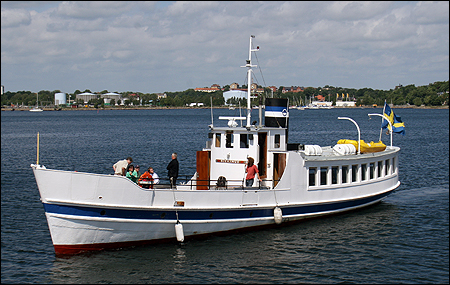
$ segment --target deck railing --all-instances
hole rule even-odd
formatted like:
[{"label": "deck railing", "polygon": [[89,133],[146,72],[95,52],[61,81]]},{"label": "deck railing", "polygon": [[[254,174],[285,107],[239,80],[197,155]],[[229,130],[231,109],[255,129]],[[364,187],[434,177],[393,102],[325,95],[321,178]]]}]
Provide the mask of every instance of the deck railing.
[{"label": "deck railing", "polygon": [[[189,186],[190,190],[232,190],[237,189],[241,190],[250,189],[255,190],[253,189],[265,190],[273,188],[264,185],[273,185],[276,181],[278,184],[279,180],[268,180],[264,179],[261,181],[257,180],[257,186],[247,187],[245,184],[245,179],[239,180],[224,180],[220,179],[214,180],[210,180],[192,179],[192,175],[181,175],[176,179],[177,185],[185,186]],[[144,182],[145,184],[138,182],[142,186],[149,185],[149,188],[170,188],[171,184],[169,178],[159,177],[159,182],[155,184],[151,181]]]}]

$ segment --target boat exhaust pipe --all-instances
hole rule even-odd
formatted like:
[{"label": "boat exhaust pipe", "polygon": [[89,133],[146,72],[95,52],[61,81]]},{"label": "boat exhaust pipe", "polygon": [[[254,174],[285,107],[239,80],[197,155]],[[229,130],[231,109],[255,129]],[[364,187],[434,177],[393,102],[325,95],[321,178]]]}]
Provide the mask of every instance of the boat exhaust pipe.
[{"label": "boat exhaust pipe", "polygon": [[288,128],[288,120],[289,116],[288,99],[286,98],[265,98],[265,127],[275,127]]}]

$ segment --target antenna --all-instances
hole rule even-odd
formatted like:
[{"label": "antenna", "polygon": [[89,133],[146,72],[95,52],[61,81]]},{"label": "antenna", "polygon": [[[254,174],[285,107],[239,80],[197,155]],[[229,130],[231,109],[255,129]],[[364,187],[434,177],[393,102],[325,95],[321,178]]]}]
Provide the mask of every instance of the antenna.
[{"label": "antenna", "polygon": [[212,97],[210,97],[211,105],[211,119],[212,123],[211,121],[211,127],[213,127],[213,114],[212,101]]},{"label": "antenna", "polygon": [[256,38],[254,37],[256,36],[252,35],[250,37],[249,54],[249,58],[250,59],[246,60],[246,65],[240,67],[247,67],[248,69],[248,73],[247,77],[248,81],[247,92],[247,123],[246,127],[249,128],[251,125],[251,91],[252,71],[252,67],[257,67],[257,65],[252,65],[251,62],[251,53],[252,51],[256,51],[260,50],[258,45],[257,49],[252,49],[252,38]]}]

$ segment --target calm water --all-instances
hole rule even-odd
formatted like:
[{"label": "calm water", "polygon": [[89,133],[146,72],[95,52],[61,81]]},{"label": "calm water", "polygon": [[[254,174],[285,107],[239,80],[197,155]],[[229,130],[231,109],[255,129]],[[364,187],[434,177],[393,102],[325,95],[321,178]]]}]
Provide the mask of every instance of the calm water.
[{"label": "calm water", "polygon": [[[118,160],[130,156],[145,170],[150,164],[160,176],[166,177],[166,168],[172,152],[178,152],[181,174],[192,175],[195,171],[195,152],[205,147],[208,131],[207,125],[211,124],[211,110],[144,110],[33,112],[1,112],[1,283],[293,283],[449,283],[449,110],[393,109],[406,123],[406,136],[394,134],[394,145],[401,146],[400,163],[400,179],[402,183],[396,192],[379,204],[359,211],[326,218],[306,221],[292,226],[225,236],[213,236],[202,240],[188,241],[181,245],[177,243],[147,246],[61,258],[55,257],[43,209],[30,164],[36,162],[36,136],[40,132],[40,163],[50,168],[112,174],[112,165]],[[338,116],[350,117],[358,122],[362,133],[361,138],[367,141],[378,141],[381,118],[375,116],[369,120],[368,113],[381,113],[381,109],[334,109],[330,110],[291,110],[289,141],[308,144],[333,145],[341,138],[357,139],[356,127],[348,120],[337,120]],[[226,124],[218,120],[218,115],[239,115],[239,110],[214,110],[214,125]],[[383,141],[389,145],[389,137],[383,134]]]}]

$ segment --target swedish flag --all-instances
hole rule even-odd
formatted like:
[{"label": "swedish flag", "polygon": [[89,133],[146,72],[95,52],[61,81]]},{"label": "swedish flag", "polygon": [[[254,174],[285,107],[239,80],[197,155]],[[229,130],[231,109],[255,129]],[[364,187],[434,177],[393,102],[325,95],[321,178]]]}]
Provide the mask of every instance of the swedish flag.
[{"label": "swedish flag", "polygon": [[[391,123],[393,127],[393,132],[395,133],[399,133],[403,135],[405,134],[405,125],[402,121],[400,117],[396,116],[387,103],[385,101],[384,110],[384,115],[389,118],[389,120]],[[390,130],[390,126],[388,122],[386,120],[382,120],[382,124],[381,128],[386,130],[386,128]]]}]

